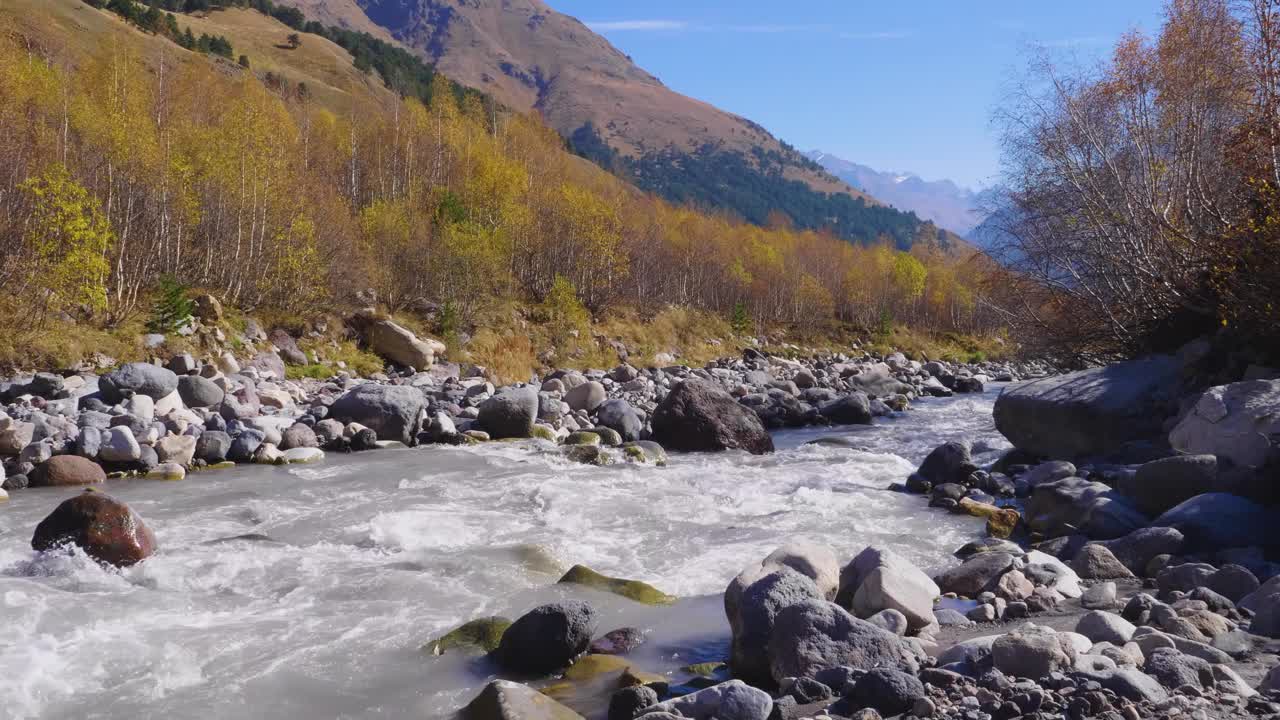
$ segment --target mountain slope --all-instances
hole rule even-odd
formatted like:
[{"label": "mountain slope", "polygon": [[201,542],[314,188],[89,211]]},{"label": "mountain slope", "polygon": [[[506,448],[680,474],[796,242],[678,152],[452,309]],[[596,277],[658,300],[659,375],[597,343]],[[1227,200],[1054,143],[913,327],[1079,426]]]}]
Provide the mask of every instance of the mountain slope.
[{"label": "mountain slope", "polygon": [[640,186],[675,202],[728,213],[758,224],[781,220],[800,229],[826,229],[851,241],[870,242],[886,236],[902,247],[937,233],[918,218],[883,206],[870,195],[853,188],[749,120],[673,91],[581,22],[551,9],[543,0],[279,0],[302,9],[323,22],[359,27],[362,22],[374,22],[402,43],[415,49],[451,79],[489,94],[516,111],[536,111],[580,153]]},{"label": "mountain slope", "polygon": [[950,180],[926,181],[911,173],[883,172],[816,150],[805,154],[837,177],[857,188],[899,209],[913,212],[922,218],[963,236],[967,235],[984,220],[983,212],[977,208],[981,204],[978,194],[967,188],[960,187]]}]

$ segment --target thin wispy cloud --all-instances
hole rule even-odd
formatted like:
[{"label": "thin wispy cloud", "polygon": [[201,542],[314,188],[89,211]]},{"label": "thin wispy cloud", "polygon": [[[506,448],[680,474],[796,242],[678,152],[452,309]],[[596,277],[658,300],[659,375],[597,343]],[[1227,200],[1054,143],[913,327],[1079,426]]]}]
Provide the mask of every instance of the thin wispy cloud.
[{"label": "thin wispy cloud", "polygon": [[646,31],[680,31],[688,29],[688,22],[673,20],[624,20],[618,21],[590,22],[586,23],[588,27],[597,32]]},{"label": "thin wispy cloud", "polygon": [[750,33],[763,33],[767,34],[801,32],[813,33],[826,32],[832,29],[830,25],[817,24],[803,25],[773,24],[756,24],[752,25],[730,25],[722,27],[709,27],[710,30],[723,30],[731,32]]}]

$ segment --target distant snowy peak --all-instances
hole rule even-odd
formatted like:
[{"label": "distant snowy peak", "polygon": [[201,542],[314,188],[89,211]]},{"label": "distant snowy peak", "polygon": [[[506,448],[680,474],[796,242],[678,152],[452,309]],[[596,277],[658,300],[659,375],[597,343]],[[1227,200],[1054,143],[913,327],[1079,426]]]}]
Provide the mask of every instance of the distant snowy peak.
[{"label": "distant snowy peak", "polygon": [[805,155],[842,180],[874,197],[899,209],[913,212],[918,216],[964,237],[984,220],[983,214],[978,208],[978,194],[949,180],[927,181],[912,172],[884,172],[824,152],[815,150]]}]

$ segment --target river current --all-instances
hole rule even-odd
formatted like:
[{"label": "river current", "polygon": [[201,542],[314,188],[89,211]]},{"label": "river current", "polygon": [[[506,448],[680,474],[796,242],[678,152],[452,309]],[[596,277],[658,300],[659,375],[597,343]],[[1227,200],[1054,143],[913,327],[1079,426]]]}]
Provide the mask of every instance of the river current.
[{"label": "river current", "polygon": [[[79,552],[36,554],[28,545],[35,525],[76,488],[18,490],[0,508],[0,716],[16,718],[395,718],[447,716],[482,688],[493,669],[477,659],[427,656],[419,648],[438,633],[483,614],[515,617],[537,604],[568,596],[590,600],[604,617],[599,631],[631,625],[650,632],[636,659],[645,670],[675,673],[686,663],[724,658],[729,635],[719,596],[733,575],[793,537],[829,543],[844,561],[870,543],[892,547],[928,571],[944,566],[955,548],[982,533],[981,521],[928,509],[921,498],[885,491],[890,482],[903,481],[933,447],[950,439],[974,442],[977,462],[989,462],[1008,445],[994,429],[991,412],[998,385],[983,394],[917,401],[911,411],[869,427],[808,429],[776,433],[777,454],[673,455],[667,467],[576,465],[530,443],[403,449],[329,457],[317,466],[247,467],[192,475],[182,482],[143,480],[109,481],[104,490],[134,507],[158,536],[158,554],[131,569],[104,569]],[[580,588],[552,585],[575,562],[609,575],[646,581],[682,599],[670,607],[652,608]],[[812,439],[839,436],[851,447],[805,444]]]}]

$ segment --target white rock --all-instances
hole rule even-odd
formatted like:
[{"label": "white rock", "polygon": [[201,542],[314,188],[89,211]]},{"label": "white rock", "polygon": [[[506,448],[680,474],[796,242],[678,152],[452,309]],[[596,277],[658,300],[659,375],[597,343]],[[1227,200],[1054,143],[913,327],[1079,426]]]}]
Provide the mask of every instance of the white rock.
[{"label": "white rock", "polygon": [[197,440],[193,435],[169,435],[156,441],[154,448],[161,463],[176,464],[180,466],[188,466],[192,463]]},{"label": "white rock", "polygon": [[163,463],[147,474],[150,477],[172,481],[184,480],[186,476],[186,471],[184,467],[176,463]]},{"label": "white rock", "polygon": [[137,394],[125,400],[122,405],[127,413],[148,422],[154,420],[156,412],[155,400],[149,396],[141,394]]},{"label": "white rock", "polygon": [[159,399],[154,401],[154,415],[157,417],[164,417],[176,411],[185,410],[185,406],[177,390]]},{"label": "white rock", "polygon": [[283,457],[285,461],[291,464],[300,464],[317,462],[324,459],[325,453],[319,448],[300,447],[298,448],[293,448],[284,452]]},{"label": "white rock", "polygon": [[7,428],[0,430],[0,455],[18,455],[27,445],[31,444],[34,433],[34,424],[15,420],[9,420]]},{"label": "white rock", "polygon": [[1059,559],[1038,550],[1030,550],[1025,557],[1027,564],[1036,564],[1050,566],[1056,570],[1057,579],[1052,587],[1067,598],[1078,598],[1082,596],[1084,591],[1080,583],[1080,579],[1077,573]]},{"label": "white rock", "polygon": [[1188,454],[1210,454],[1229,459],[1238,466],[1259,467],[1264,463],[1272,445],[1272,438],[1280,436],[1280,380],[1251,380],[1210,388],[1200,396],[1191,412],[1186,415],[1169,434],[1169,442],[1173,448]]},{"label": "white rock", "polygon": [[141,455],[141,450],[138,442],[131,430],[125,426],[116,426],[109,429],[102,434],[102,443],[99,452],[99,458],[108,462],[130,462],[138,460]]}]

